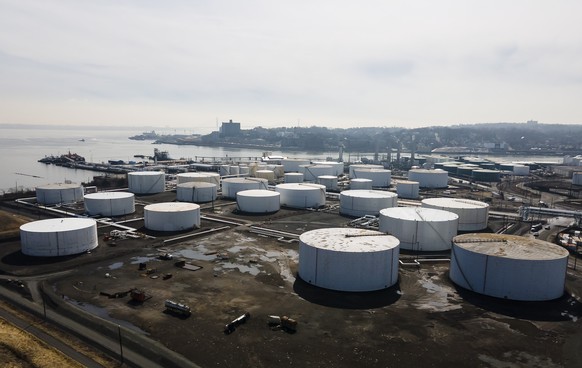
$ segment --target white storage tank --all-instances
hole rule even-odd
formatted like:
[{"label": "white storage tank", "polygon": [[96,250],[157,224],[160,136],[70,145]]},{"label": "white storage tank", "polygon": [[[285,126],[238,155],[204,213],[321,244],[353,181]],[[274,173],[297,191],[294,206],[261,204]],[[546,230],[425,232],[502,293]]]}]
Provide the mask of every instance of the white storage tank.
[{"label": "white storage tank", "polygon": [[273,171],[275,178],[279,178],[283,177],[285,172],[284,170],[284,166],[279,164],[268,164],[267,166],[267,170]]},{"label": "white storage tank", "polygon": [[280,193],[273,191],[256,189],[258,190],[247,190],[238,192],[236,198],[238,209],[243,212],[258,214],[259,213],[271,213],[279,211],[280,207]]},{"label": "white storage tank", "polygon": [[450,268],[450,279],[459,286],[477,293],[500,298],[522,301],[542,301],[555,299],[563,296],[569,254],[567,250],[555,244],[535,239],[512,235],[498,234],[466,234],[457,236],[453,240]]},{"label": "white storage tank", "polygon": [[219,174],[221,177],[224,176],[229,176],[230,174],[230,166],[228,165],[220,165],[219,170]]},{"label": "white storage tank", "polygon": [[488,225],[488,218],[489,204],[480,201],[458,198],[429,198],[422,200],[422,207],[438,209],[455,213],[459,216],[458,225],[458,231],[474,231],[486,229]]},{"label": "white storage tank", "polygon": [[513,175],[518,176],[528,176],[529,174],[529,166],[521,164],[513,164]]},{"label": "white storage tank", "polygon": [[258,178],[266,179],[269,183],[274,183],[275,181],[275,175],[274,171],[268,170],[257,170],[255,174],[255,177]]},{"label": "white storage tank", "polygon": [[420,188],[446,188],[448,185],[448,172],[444,170],[438,169],[433,170],[423,169],[413,169],[408,172],[408,180],[418,182]]},{"label": "white storage tank", "polygon": [[327,289],[351,292],[364,292],[384,289],[396,284],[398,277],[399,242],[395,237],[371,230],[351,228],[324,228],[303,233],[300,237],[298,274],[301,279],[310,284]]},{"label": "white storage tank", "polygon": [[97,193],[93,193],[85,195],[84,202],[85,211],[90,215],[113,216],[122,216],[135,212],[135,196],[133,193],[121,192],[101,192]]},{"label": "white storage tank", "polygon": [[353,178],[355,179],[350,179],[349,184],[350,189],[357,190],[361,190],[359,189],[366,190],[371,190],[372,188],[372,180],[370,179],[366,179],[362,178],[358,179],[359,178]]},{"label": "white storage tank", "polygon": [[369,164],[353,164],[349,166],[349,177],[352,178],[356,178],[355,174],[354,173],[355,170],[372,169],[384,169],[383,165]]},{"label": "white storage tank", "polygon": [[97,225],[95,219],[81,218],[58,218],[31,222],[20,226],[21,249],[23,254],[31,256],[65,256],[79,254],[92,250],[98,246]]},{"label": "white storage tank", "polygon": [[420,251],[441,251],[451,249],[451,242],[453,237],[457,235],[458,221],[458,215],[447,211],[428,208],[404,207],[394,207],[380,210],[379,227],[379,231],[395,235],[400,241],[401,249]]},{"label": "white storage tank", "polygon": [[240,175],[240,167],[235,165],[231,165],[230,167],[229,165],[229,175]]},{"label": "white storage tank", "polygon": [[301,165],[300,168],[300,172],[304,174],[304,180],[311,182],[316,182],[318,177],[326,175],[332,175],[334,170],[332,166],[328,165]]},{"label": "white storage tank", "polygon": [[353,178],[361,178],[368,179],[372,180],[372,187],[389,187],[391,184],[391,171],[384,169],[365,169],[355,168],[353,171]]},{"label": "white storage tank", "polygon": [[295,208],[318,208],[325,205],[325,194],[326,196],[325,186],[317,184],[303,183],[286,183],[284,184],[280,184],[276,186],[276,191],[281,194],[280,199],[280,205]]},{"label": "white storage tank", "polygon": [[150,230],[159,231],[178,231],[187,230],[200,227],[200,206],[194,203],[174,202],[165,202],[161,203],[151,204],[144,207],[144,215],[145,227]]},{"label": "white storage tank", "polygon": [[189,172],[177,174],[177,183],[180,184],[188,182],[206,182],[215,184],[217,187],[220,186],[220,176],[218,173],[208,172]]},{"label": "white storage tank", "polygon": [[338,187],[338,177],[333,175],[322,175],[317,178],[317,183],[325,186],[326,190],[330,190],[337,191]]},{"label": "white storage tank", "polygon": [[333,170],[333,171],[332,175],[337,176],[344,174],[344,163],[342,162],[328,161],[314,161],[313,164],[316,165],[325,165],[332,166]]},{"label": "white storage tank", "polygon": [[360,217],[367,215],[372,215],[377,216],[383,208],[397,207],[398,203],[396,194],[391,192],[374,190],[345,190],[340,193],[340,214],[343,214],[351,216]]},{"label": "white storage tank", "polygon": [[398,198],[414,199],[417,199],[419,196],[419,182],[413,181],[399,181],[396,186]]},{"label": "white storage tank", "polygon": [[582,185],[582,172],[574,172],[572,178],[572,184],[575,185]]},{"label": "white storage tank", "polygon": [[311,161],[304,159],[297,159],[289,158],[287,159],[283,159],[280,161],[284,168],[284,172],[286,173],[293,172],[299,172],[300,170],[300,166],[305,165],[309,165]]},{"label": "white storage tank", "polygon": [[160,171],[139,171],[137,172],[132,172],[128,173],[128,181],[129,191],[136,194],[151,194],[160,193],[165,191],[165,173]]},{"label": "white storage tank", "polygon": [[301,173],[291,172],[289,173],[285,173],[284,178],[284,182],[287,183],[302,183],[304,180],[304,175]]},{"label": "white storage tank", "polygon": [[216,184],[212,183],[204,182],[185,182],[177,185],[176,192],[176,200],[182,202],[187,202],[202,203],[209,202],[213,201],[217,199],[217,188]]},{"label": "white storage tank", "polygon": [[223,179],[222,184],[222,197],[227,198],[235,199],[238,192],[246,190],[259,189],[268,189],[268,180],[263,178],[252,178],[241,177],[237,178],[231,178]]},{"label": "white storage tank", "polygon": [[250,176],[250,167],[248,166],[239,166],[239,175],[245,177]]},{"label": "white storage tank", "polygon": [[70,183],[56,183],[54,184],[43,185],[35,188],[36,194],[36,199],[39,204],[48,205],[79,202],[83,200],[84,193],[83,188],[80,184]]}]

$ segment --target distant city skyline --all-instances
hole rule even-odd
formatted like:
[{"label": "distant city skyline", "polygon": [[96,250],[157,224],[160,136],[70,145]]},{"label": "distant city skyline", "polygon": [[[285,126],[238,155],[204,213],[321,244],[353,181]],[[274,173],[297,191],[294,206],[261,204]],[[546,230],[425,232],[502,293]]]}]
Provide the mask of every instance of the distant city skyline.
[{"label": "distant city skyline", "polygon": [[295,126],[322,126],[338,128],[385,126],[407,128],[478,123],[538,121],[542,123],[582,124],[582,63],[582,28],[578,18],[582,11],[582,2],[567,0],[552,2],[532,0],[498,1],[402,1],[316,1],[272,2],[256,0],[199,2],[172,0],[162,2],[138,0],[86,2],[67,0],[26,1],[0,0],[0,124],[58,124],[63,125],[156,126],[208,131],[231,119],[241,123],[241,128]]}]

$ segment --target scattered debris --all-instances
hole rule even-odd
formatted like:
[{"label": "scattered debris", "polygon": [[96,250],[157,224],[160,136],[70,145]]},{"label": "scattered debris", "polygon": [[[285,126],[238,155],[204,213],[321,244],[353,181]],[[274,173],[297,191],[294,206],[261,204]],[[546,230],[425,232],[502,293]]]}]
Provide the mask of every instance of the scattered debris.
[{"label": "scattered debris", "polygon": [[164,253],[163,253],[158,256],[159,259],[164,260],[171,260],[173,259],[173,255],[170,253],[166,253],[168,252]]},{"label": "scattered debris", "polygon": [[225,325],[224,332],[226,334],[230,334],[235,331],[237,327],[246,322],[250,317],[250,314],[251,313],[247,312]]},{"label": "scattered debris", "polygon": [[127,296],[131,291],[132,290],[126,290],[128,291],[113,292],[115,293],[100,292],[100,295],[105,296],[106,296],[111,299],[116,298],[123,298]]},{"label": "scattered debris", "polygon": [[130,290],[130,296],[132,300],[141,303],[149,299],[153,297],[144,291],[140,289],[134,288]]},{"label": "scattered debris", "polygon": [[190,263],[192,262],[187,262],[184,260],[180,260],[175,263],[175,266],[180,268],[192,271],[196,271],[203,268],[204,267],[200,266]]},{"label": "scattered debris", "polygon": [[172,301],[173,300],[165,300],[165,304],[166,311],[167,311],[184,316],[190,316],[191,312],[191,311],[190,307],[184,304]]},{"label": "scattered debris", "polygon": [[173,274],[172,276],[172,273],[167,273],[163,275],[163,280],[166,280],[172,278]]},{"label": "scattered debris", "polygon": [[272,330],[277,330],[279,329],[291,333],[295,333],[297,329],[297,324],[298,324],[296,320],[288,317],[289,316],[283,316],[269,315],[267,320],[267,324],[271,327]]}]

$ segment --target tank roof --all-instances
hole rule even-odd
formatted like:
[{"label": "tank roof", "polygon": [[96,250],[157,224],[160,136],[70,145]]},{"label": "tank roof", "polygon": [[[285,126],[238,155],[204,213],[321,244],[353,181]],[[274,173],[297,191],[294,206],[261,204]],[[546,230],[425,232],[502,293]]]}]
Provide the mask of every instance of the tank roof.
[{"label": "tank roof", "polygon": [[364,229],[348,228],[324,228],[306,232],[300,235],[300,241],[310,246],[315,248],[340,252],[356,253],[360,252],[377,252],[397,248],[400,242],[396,237],[377,231]]},{"label": "tank roof", "polygon": [[50,183],[52,184],[41,185],[36,187],[36,189],[50,190],[67,189],[73,189],[80,188],[82,184],[74,183]]},{"label": "tank roof", "polygon": [[393,198],[397,196],[396,194],[392,192],[375,190],[357,189],[352,190],[345,190],[340,193],[343,197],[344,196],[363,198]]},{"label": "tank roof", "polygon": [[96,225],[96,221],[94,219],[84,218],[58,218],[54,219],[49,219],[36,221],[27,223],[20,226],[20,230],[28,232],[38,232],[42,233],[51,232],[62,232],[87,228]]},{"label": "tank roof", "polygon": [[213,188],[217,187],[217,185],[213,183],[206,182],[190,181],[192,182],[181,183],[176,186],[179,188]]},{"label": "tank roof", "polygon": [[455,213],[439,209],[416,207],[390,207],[392,208],[381,209],[380,215],[404,220],[417,221],[426,221],[439,222],[456,220],[459,216]]},{"label": "tank roof", "polygon": [[273,191],[269,190],[265,190],[256,189],[252,190],[247,190],[241,191],[237,193],[237,197],[243,196],[244,197],[254,197],[259,198],[272,197],[276,197],[280,196],[280,193]]},{"label": "tank roof", "polygon": [[162,212],[179,212],[190,211],[195,210],[201,207],[197,204],[193,203],[179,202],[162,202],[164,203],[159,203],[147,205],[144,209],[149,211]]},{"label": "tank roof", "polygon": [[471,208],[488,208],[489,206],[488,204],[480,201],[467,199],[457,198],[429,198],[422,200],[422,202],[433,206],[453,208],[461,208],[466,209]]},{"label": "tank roof", "polygon": [[231,178],[227,178],[222,180],[223,183],[247,183],[251,182],[264,183],[268,183],[268,180],[263,178],[256,178],[238,177],[235,177]]},{"label": "tank roof", "polygon": [[541,240],[513,235],[501,234],[479,233],[459,235],[453,238],[454,244],[459,247],[477,253],[484,254],[490,256],[522,260],[545,260],[560,259],[568,256],[569,252],[565,249],[557,245]]},{"label": "tank roof", "polygon": [[83,197],[86,199],[94,199],[98,200],[100,199],[105,200],[130,198],[136,196],[132,193],[124,192],[100,192],[96,193],[87,194]]},{"label": "tank roof", "polygon": [[135,171],[133,172],[129,172],[128,175],[135,176],[147,176],[160,175],[165,175],[165,173],[161,171]]},{"label": "tank roof", "polygon": [[326,188],[325,185],[316,184],[308,183],[283,183],[285,184],[280,184],[276,185],[276,188],[293,190],[302,191],[323,190]]}]

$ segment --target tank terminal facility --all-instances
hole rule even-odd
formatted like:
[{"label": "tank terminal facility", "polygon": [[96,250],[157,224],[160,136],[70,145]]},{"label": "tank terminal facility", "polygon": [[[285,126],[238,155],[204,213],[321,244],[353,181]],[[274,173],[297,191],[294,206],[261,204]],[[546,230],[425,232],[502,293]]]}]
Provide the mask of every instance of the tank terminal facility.
[{"label": "tank terminal facility", "polygon": [[581,160],[567,159],[564,164],[533,162],[498,162],[482,157],[415,155],[404,163],[373,158],[351,162],[267,155],[263,161],[231,157],[190,163],[157,161],[155,165],[136,167],[124,174],[125,184],[107,188],[99,185],[48,183],[38,186],[34,194],[0,201],[0,292],[4,302],[23,312],[35,314],[50,330],[61,330],[127,366],[168,367],[405,367],[582,367],[582,235]]}]

